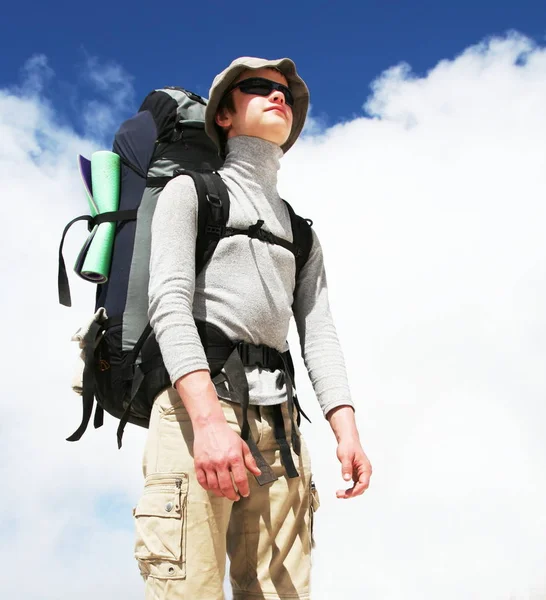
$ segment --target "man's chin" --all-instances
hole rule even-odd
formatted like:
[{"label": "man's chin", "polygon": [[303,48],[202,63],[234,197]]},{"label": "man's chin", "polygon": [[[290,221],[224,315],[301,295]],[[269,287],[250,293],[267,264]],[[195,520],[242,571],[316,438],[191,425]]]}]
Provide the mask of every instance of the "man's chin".
[{"label": "man's chin", "polygon": [[285,127],[275,130],[272,128],[268,128],[268,131],[264,133],[262,137],[267,140],[281,147],[288,139],[290,135],[289,131],[287,132]]}]

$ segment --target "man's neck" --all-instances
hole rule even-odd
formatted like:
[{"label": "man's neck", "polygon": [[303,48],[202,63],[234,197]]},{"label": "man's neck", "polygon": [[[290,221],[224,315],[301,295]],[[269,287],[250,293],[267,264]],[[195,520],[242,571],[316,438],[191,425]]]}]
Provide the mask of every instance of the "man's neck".
[{"label": "man's neck", "polygon": [[277,195],[277,179],[280,166],[280,159],[283,154],[282,149],[276,144],[260,138],[248,136],[236,136],[228,140],[226,160],[222,170],[228,171],[236,177],[251,181],[262,189],[266,196]]}]

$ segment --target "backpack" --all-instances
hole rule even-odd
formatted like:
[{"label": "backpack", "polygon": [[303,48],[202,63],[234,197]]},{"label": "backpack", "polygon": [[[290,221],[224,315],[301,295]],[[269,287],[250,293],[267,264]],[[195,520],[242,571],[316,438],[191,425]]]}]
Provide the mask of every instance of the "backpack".
[{"label": "backpack", "polygon": [[[262,219],[246,230],[227,228],[230,207],[227,189],[216,171],[223,163],[214,144],[204,131],[205,99],[180,87],[166,87],[151,92],[144,100],[137,114],[125,121],[114,136],[113,151],[120,156],[121,166],[119,210],[94,216],[83,215],[71,221],[64,229],[59,250],[58,292],[60,304],[71,306],[70,290],[62,251],[66,233],[76,221],[87,221],[89,230],[101,223],[113,221],[116,225],[109,276],[106,282],[96,285],[95,318],[82,341],[84,365],[82,384],[83,417],[80,426],[67,440],[78,441],[88,426],[96,399],[94,427],[103,425],[104,411],[119,419],[118,442],[119,448],[126,422],[148,428],[152,404],[158,393],[172,385],[147,316],[151,223],[158,196],[167,183],[178,175],[190,175],[194,181],[198,198],[198,231],[196,245],[196,275],[205,267],[222,236],[243,234],[259,239],[266,243],[281,244],[294,253],[296,264],[296,280],[309,255],[312,242],[311,221],[298,216],[287,202],[294,242],[281,239],[262,228]],[[226,346],[220,331],[211,331],[204,323],[197,323],[204,348]],[[270,353],[242,344],[237,347],[248,364],[266,364]],[[294,381],[293,363],[288,351],[281,358],[290,381]],[[211,369],[211,375],[219,371],[220,364]]]}]

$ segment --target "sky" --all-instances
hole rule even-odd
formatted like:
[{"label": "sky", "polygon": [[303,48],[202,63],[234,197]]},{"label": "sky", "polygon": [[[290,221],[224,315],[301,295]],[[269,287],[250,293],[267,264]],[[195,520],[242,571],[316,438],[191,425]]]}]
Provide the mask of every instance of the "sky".
[{"label": "sky", "polygon": [[[114,131],[155,85],[182,85],[205,95],[213,76],[237,55],[291,56],[311,89],[313,107],[305,135],[283,159],[278,188],[302,216],[311,217],[324,249],[331,305],[345,357],[363,445],[375,468],[370,488],[362,498],[344,503],[334,497],[342,480],[333,437],[304,376],[294,327],[289,340],[295,354],[300,397],[313,422],[302,427],[310,448],[321,506],[317,513],[313,600],[537,600],[546,598],[546,445],[544,434],[546,383],[546,244],[543,233],[546,216],[546,15],[538,2],[502,3],[300,3],[290,11],[240,2],[241,14],[226,14],[225,5],[211,4],[206,25],[182,5],[155,15],[98,3],[84,16],[53,4],[15,7],[0,26],[10,49],[0,57],[0,181],[5,223],[0,241],[4,334],[1,418],[0,560],[4,568],[3,595],[20,600],[49,600],[142,597],[142,585],[132,554],[133,535],[131,511],[142,489],[141,458],[146,431],[128,426],[122,451],[116,449],[114,419],[73,445],[64,440],[79,424],[81,405],[69,387],[78,352],[70,336],[92,314],[94,289],[72,276],[73,308],[60,307],[56,297],[57,250],[64,223],[85,211],[85,198],[78,180],[75,156],[110,147]],[[75,257],[85,237],[84,225],[67,239],[65,257]]]},{"label": "sky", "polygon": [[310,88],[314,114],[331,125],[361,114],[363,101],[369,93],[369,84],[384,70],[403,61],[409,63],[415,73],[424,74],[442,58],[451,57],[488,36],[515,30],[537,40],[544,39],[546,19],[543,0],[496,1],[488,0],[464,0],[452,1],[422,0],[304,1],[275,5],[248,0],[238,0],[235,10],[220,0],[206,2],[206,16],[184,3],[152,11],[149,5],[98,0],[83,14],[80,5],[53,0],[49,2],[10,3],[8,17],[0,22],[1,39],[9,52],[0,52],[0,84],[11,85],[16,81],[22,65],[32,54],[44,54],[57,77],[48,86],[47,94],[81,133],[80,105],[94,89],[89,86],[89,58],[120,65],[132,79],[134,95],[127,104],[124,117],[131,115],[148,92],[163,85],[182,85],[206,97],[213,77],[236,56],[293,57]]}]

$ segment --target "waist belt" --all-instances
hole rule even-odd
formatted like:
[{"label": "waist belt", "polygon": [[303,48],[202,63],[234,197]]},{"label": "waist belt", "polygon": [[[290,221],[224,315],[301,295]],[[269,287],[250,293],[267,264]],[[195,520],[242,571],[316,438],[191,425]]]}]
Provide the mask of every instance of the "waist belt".
[{"label": "waist belt", "polygon": [[[289,351],[282,353],[273,348],[263,345],[255,345],[240,341],[234,343],[217,327],[209,323],[196,321],[196,325],[205,351],[213,380],[222,370],[230,386],[230,392],[241,405],[242,413],[241,437],[247,444],[261,472],[256,478],[260,486],[278,479],[260,452],[252,437],[248,421],[249,389],[244,366],[259,365],[266,370],[283,370],[287,393],[287,407],[290,417],[292,446],[297,456],[301,453],[300,439],[295,427],[293,415],[295,406],[297,410],[297,424],[301,422],[300,414],[309,420],[302,410],[295,394],[294,369]],[[156,369],[164,370],[168,380],[161,353],[150,324],[148,324],[131,353],[126,362],[126,373],[123,378],[131,381],[130,398],[117,429],[118,447],[120,447],[125,426],[128,421],[131,407],[147,374]],[[282,462],[289,478],[298,477],[286,436],[283,417],[280,405],[273,405],[275,437],[278,443]],[[138,365],[136,360],[139,355],[143,359]]]},{"label": "waist belt", "polygon": [[[232,342],[220,329],[209,323],[197,322],[197,328],[208,360],[212,379],[223,370],[230,387],[230,392],[241,405],[242,411],[241,437],[247,444],[261,472],[256,478],[259,484],[263,485],[278,479],[260,452],[255,441],[252,437],[248,421],[249,389],[244,366],[260,365],[264,369],[273,371],[279,369],[283,371],[287,392],[287,407],[290,417],[292,446],[297,456],[301,453],[300,439],[295,427],[293,415],[295,405],[298,412],[298,424],[301,410],[294,394],[293,366],[288,352],[282,353],[273,348],[263,345],[255,345],[244,342]],[[289,478],[299,477],[294,464],[284,425],[284,421],[280,405],[273,405],[275,437],[279,446],[281,459]]]}]

